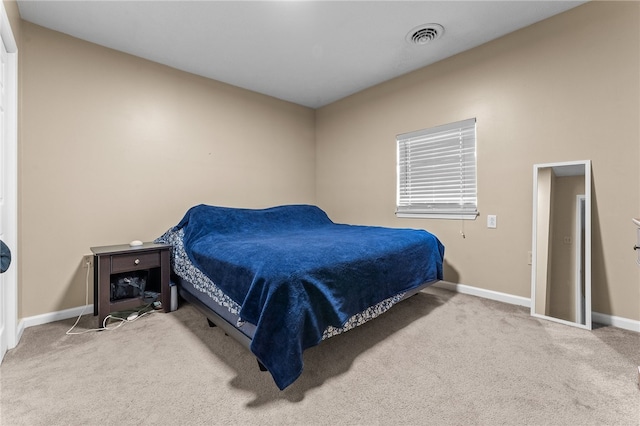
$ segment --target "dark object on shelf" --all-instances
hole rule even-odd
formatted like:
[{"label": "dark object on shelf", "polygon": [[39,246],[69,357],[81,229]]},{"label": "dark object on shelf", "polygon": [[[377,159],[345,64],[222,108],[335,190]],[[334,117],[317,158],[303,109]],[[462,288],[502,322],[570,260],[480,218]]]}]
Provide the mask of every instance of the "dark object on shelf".
[{"label": "dark object on shelf", "polygon": [[112,275],[111,278],[112,280],[110,284],[110,300],[113,301],[136,297],[141,297],[144,295],[148,272],[146,271],[137,271],[128,273]]}]

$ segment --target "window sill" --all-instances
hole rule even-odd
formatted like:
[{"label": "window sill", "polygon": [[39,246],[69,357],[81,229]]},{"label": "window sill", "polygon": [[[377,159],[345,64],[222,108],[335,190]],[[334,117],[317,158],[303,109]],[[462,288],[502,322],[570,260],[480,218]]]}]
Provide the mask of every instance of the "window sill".
[{"label": "window sill", "polygon": [[438,219],[461,220],[475,220],[480,213],[468,213],[454,214],[432,213],[416,213],[396,212],[396,217],[401,218],[427,219]]}]

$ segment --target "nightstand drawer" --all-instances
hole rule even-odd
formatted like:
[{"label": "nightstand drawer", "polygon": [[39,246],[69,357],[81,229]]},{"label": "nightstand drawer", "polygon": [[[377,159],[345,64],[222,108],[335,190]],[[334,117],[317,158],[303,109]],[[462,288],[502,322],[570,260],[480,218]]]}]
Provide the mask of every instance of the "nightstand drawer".
[{"label": "nightstand drawer", "polygon": [[139,269],[145,269],[157,267],[161,266],[160,254],[160,251],[146,252],[117,255],[111,255],[111,273],[126,272]]}]

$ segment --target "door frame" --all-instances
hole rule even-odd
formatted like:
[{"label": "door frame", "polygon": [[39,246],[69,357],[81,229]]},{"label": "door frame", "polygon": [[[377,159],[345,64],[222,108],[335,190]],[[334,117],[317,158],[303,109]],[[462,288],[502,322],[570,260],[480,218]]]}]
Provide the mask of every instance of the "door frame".
[{"label": "door frame", "polygon": [[18,328],[18,269],[19,258],[18,235],[18,109],[18,49],[4,4],[0,0],[0,35],[7,51],[6,78],[7,103],[5,112],[4,159],[2,171],[5,182],[4,207],[2,217],[5,242],[12,252],[12,261],[10,266],[3,276],[3,303],[0,308],[5,316],[4,328],[0,344],[0,363],[6,350],[14,348],[19,341]]}]

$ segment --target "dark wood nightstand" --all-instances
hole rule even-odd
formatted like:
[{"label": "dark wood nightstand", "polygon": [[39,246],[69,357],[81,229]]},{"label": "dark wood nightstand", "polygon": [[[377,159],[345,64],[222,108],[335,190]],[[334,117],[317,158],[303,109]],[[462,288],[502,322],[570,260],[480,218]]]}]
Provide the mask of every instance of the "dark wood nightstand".
[{"label": "dark wood nightstand", "polygon": [[141,306],[144,302],[142,297],[133,297],[115,300],[111,299],[111,283],[114,278],[139,271],[147,271],[146,289],[160,293],[159,299],[165,312],[170,312],[170,290],[169,286],[170,272],[170,246],[165,244],[145,243],[140,246],[132,247],[128,244],[96,247],[91,247],[94,257],[94,315],[98,315],[98,327],[102,327],[104,319],[112,312],[131,309]]}]

